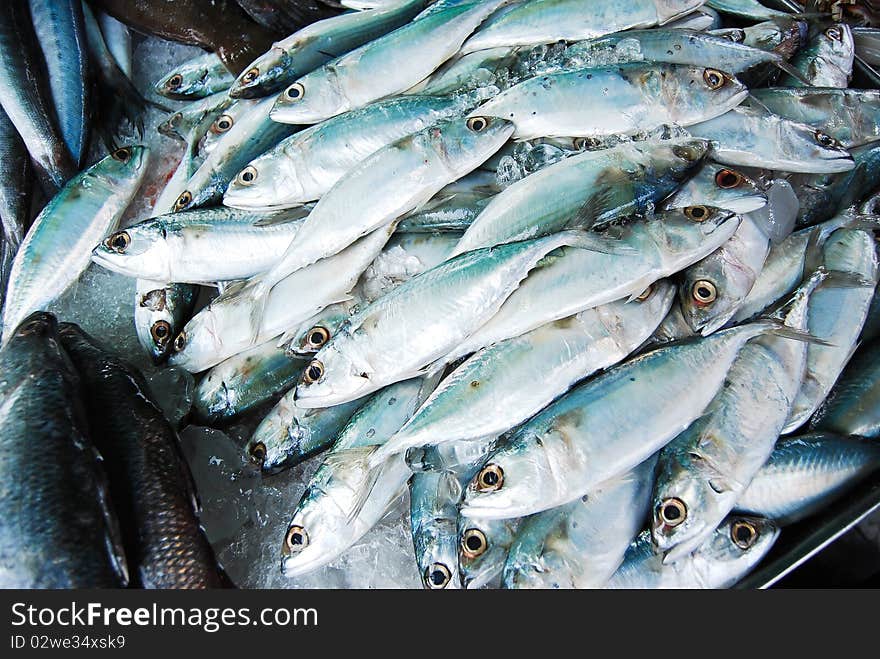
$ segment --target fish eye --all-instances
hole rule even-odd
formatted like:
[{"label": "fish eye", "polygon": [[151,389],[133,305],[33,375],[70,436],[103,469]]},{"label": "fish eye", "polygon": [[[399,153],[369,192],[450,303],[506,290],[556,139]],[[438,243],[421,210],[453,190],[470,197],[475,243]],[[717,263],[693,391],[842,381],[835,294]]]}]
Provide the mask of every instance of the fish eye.
[{"label": "fish eye", "polygon": [[131,149],[127,147],[123,147],[115,150],[111,155],[113,159],[126,164],[131,157]]},{"label": "fish eye", "polygon": [[714,284],[707,280],[697,280],[692,287],[692,297],[695,303],[699,306],[707,306],[713,303],[717,298],[717,290]]},{"label": "fish eye", "polygon": [[469,528],[462,534],[461,543],[461,550],[463,555],[467,558],[471,559],[476,558],[483,554],[488,548],[488,544],[487,539],[484,533],[478,529],[474,528]]},{"label": "fish eye", "polygon": [[258,77],[259,73],[259,67],[254,67],[250,69],[243,75],[242,80],[246,85],[254,81]]},{"label": "fish eye", "polygon": [[210,130],[216,134],[221,134],[230,130],[234,124],[234,119],[230,116],[224,114],[217,118],[217,120],[211,125]]},{"label": "fish eye", "polygon": [[687,508],[684,502],[677,498],[670,498],[662,501],[658,508],[658,518],[667,526],[674,527],[684,522],[687,516]]},{"label": "fish eye", "polygon": [[303,373],[303,381],[306,383],[314,383],[320,380],[324,374],[324,365],[318,360],[313,360],[308,364]]},{"label": "fish eye", "polygon": [[174,340],[173,349],[176,352],[181,352],[186,346],[187,339],[185,331],[181,331]]},{"label": "fish eye", "polygon": [[257,177],[257,169],[252,165],[248,165],[237,175],[236,179],[239,184],[246,186],[251,185]]},{"label": "fish eye", "polygon": [[710,214],[707,207],[700,205],[685,207],[683,211],[686,217],[696,222],[703,222]]},{"label": "fish eye", "polygon": [[125,231],[120,231],[111,235],[104,241],[104,245],[108,248],[119,254],[124,254],[131,242],[130,235]]},{"label": "fish eye", "polygon": [[703,71],[703,78],[707,86],[712,90],[717,90],[724,86],[725,82],[725,77],[723,73],[715,69],[708,68]]},{"label": "fish eye", "polygon": [[316,326],[308,331],[306,342],[306,346],[310,348],[321,348],[330,338],[330,332],[325,328],[321,326]]},{"label": "fish eye", "polygon": [[295,553],[303,550],[309,543],[308,535],[303,527],[296,525],[289,527],[289,528],[285,537],[285,547],[289,553]]},{"label": "fish eye", "polygon": [[304,86],[300,83],[294,83],[289,86],[285,92],[285,96],[289,99],[294,100],[298,100],[302,98],[305,94],[305,90]]},{"label": "fish eye", "polygon": [[472,131],[476,133],[482,132],[484,130],[488,127],[490,122],[488,118],[479,116],[475,116],[468,119],[466,123],[467,127]]},{"label": "fish eye", "polygon": [[175,202],[174,207],[174,211],[179,211],[186,208],[192,201],[192,194],[188,191],[183,191],[179,196]]},{"label": "fish eye", "polygon": [[733,170],[727,169],[722,169],[715,174],[715,182],[718,187],[724,189],[733,189],[739,187],[743,182],[744,178],[742,174]]},{"label": "fish eye", "polygon": [[639,302],[642,302],[646,300],[652,295],[654,288],[654,284],[649,284],[647,288],[638,296],[634,299]]},{"label": "fish eye", "polygon": [[183,76],[179,73],[172,76],[167,80],[165,85],[166,89],[173,90],[178,88],[182,85],[183,81]]},{"label": "fish eye", "polygon": [[817,131],[813,134],[817,143],[823,146],[828,147],[837,146],[837,141],[829,135],[821,131]]},{"label": "fish eye", "polygon": [[443,589],[448,585],[451,579],[451,572],[445,564],[437,562],[427,567],[424,574],[424,583],[428,589]]},{"label": "fish eye", "polygon": [[151,336],[154,341],[159,347],[163,347],[167,344],[172,332],[171,324],[164,320],[157,321],[151,326],[150,331]]},{"label": "fish eye", "polygon": [[258,442],[251,447],[249,452],[251,459],[255,464],[262,465],[266,457],[267,453],[267,449],[264,443]]},{"label": "fish eye", "polygon": [[740,548],[745,550],[753,546],[759,535],[757,528],[751,522],[743,520],[738,520],[731,525],[731,538],[735,545]]},{"label": "fish eye", "polygon": [[843,34],[841,28],[836,26],[832,26],[825,30],[824,34],[829,38],[835,41],[842,41]]},{"label": "fish eye", "polygon": [[496,464],[490,463],[483,468],[476,477],[476,490],[480,492],[489,492],[499,490],[503,484],[504,476],[502,468]]},{"label": "fish eye", "polygon": [[178,112],[171,115],[168,120],[168,126],[172,128],[176,128],[179,124],[182,119],[182,113]]}]

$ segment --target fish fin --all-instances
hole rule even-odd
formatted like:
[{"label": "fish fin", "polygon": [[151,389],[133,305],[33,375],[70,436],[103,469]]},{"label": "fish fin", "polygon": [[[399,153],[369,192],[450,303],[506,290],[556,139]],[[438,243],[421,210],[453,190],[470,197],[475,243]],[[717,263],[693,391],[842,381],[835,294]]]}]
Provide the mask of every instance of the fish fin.
[{"label": "fish fin", "polygon": [[253,291],[254,301],[249,312],[249,316],[252,332],[251,345],[256,344],[259,334],[260,329],[262,326],[269,295],[274,287],[274,283],[270,284],[260,281],[253,283]]},{"label": "fish fin", "polygon": [[332,452],[325,457],[324,464],[333,469],[350,465],[353,461],[362,463],[362,468],[368,472],[363,484],[358,490],[357,494],[347,515],[347,520],[350,524],[357,518],[373,491],[383,468],[383,463],[376,465],[372,464],[372,457],[381,446],[375,445],[354,447]]},{"label": "fish fin", "polygon": [[815,86],[804,74],[793,66],[783,58],[780,56],[774,59],[772,63],[783,72],[810,88]]},{"label": "fish fin", "polygon": [[[613,181],[609,181],[602,184],[593,192],[589,196],[585,202],[577,209],[569,223],[569,226],[590,229],[596,222],[597,218],[601,215],[603,210],[609,206],[617,187]],[[623,174],[619,173],[616,178],[623,178]]]},{"label": "fish fin", "polygon": [[[265,216],[253,222],[251,226],[258,227],[281,226],[287,224],[300,221],[308,215],[311,210],[304,205],[295,208]],[[302,211],[301,214],[296,211]]]},{"label": "fish fin", "polygon": [[800,203],[790,183],[782,179],[774,179],[766,192],[767,204],[761,208],[746,215],[766,235],[772,244],[777,244],[786,238],[791,232],[794,227],[799,209]]},{"label": "fish fin", "polygon": [[638,250],[627,244],[620,238],[614,237],[582,231],[577,232],[571,231],[571,240],[564,244],[571,247],[582,249],[610,255],[625,256],[632,256],[638,254]]},{"label": "fish fin", "polygon": [[780,320],[765,318],[758,322],[767,322],[772,325],[767,331],[767,333],[784,338],[824,346],[832,347],[836,345],[804,331],[793,328],[783,324]]}]

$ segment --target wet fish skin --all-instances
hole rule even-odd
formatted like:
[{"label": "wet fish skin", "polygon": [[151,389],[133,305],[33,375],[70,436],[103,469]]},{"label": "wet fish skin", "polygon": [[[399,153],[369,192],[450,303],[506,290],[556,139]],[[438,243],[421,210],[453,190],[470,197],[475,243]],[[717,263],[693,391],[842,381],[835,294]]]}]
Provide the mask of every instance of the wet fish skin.
[{"label": "wet fish skin", "polygon": [[642,528],[650,507],[650,492],[657,458],[652,456],[632,471],[597,488],[581,499],[566,505],[528,517],[520,527],[505,564],[502,583],[506,589],[548,589],[597,588],[603,586],[620,565],[629,546]]},{"label": "wet fish skin", "polygon": [[[605,588],[619,589],[626,588],[646,589],[667,588],[691,589],[704,588],[724,588],[732,586],[762,560],[779,536],[780,529],[773,521],[742,515],[732,515],[714,531],[710,539],[693,554],[671,564],[663,564],[662,555],[656,555],[648,531],[641,533],[627,551],[623,564],[606,584]],[[734,536],[738,531],[741,544],[746,537],[751,538],[751,544],[745,548],[738,544]]]},{"label": "wet fish skin", "polygon": [[[516,538],[518,530],[527,518],[493,519],[475,518],[460,514],[458,518],[458,559],[461,582],[465,589],[476,589],[495,586],[499,586],[510,548]],[[465,546],[469,542],[475,545],[466,550]]]},{"label": "wet fish skin", "polygon": [[737,500],[736,511],[768,517],[783,525],[791,524],[816,512],[844,494],[853,486],[880,467],[880,446],[877,442],[856,437],[839,436],[832,433],[820,431],[803,435],[781,438],[767,461]]},{"label": "wet fish skin", "polygon": [[93,440],[103,456],[114,505],[119,512],[129,569],[134,585],[145,588],[218,588],[223,584],[213,551],[200,525],[197,501],[188,467],[180,451],[177,436],[153,400],[147,384],[136,369],[102,349],[95,340],[75,325],[63,323],[59,328],[60,339],[82,379],[84,395]]},{"label": "wet fish skin", "polygon": [[200,99],[189,102],[186,106],[169,115],[168,119],[157,126],[157,130],[163,135],[184,140],[193,152],[197,150],[196,146],[223,111],[235,102],[222,91]]},{"label": "wet fish skin", "polygon": [[466,231],[452,255],[457,255],[473,249],[537,237],[574,226],[588,227],[605,224],[621,217],[643,212],[649,204],[659,201],[675,190],[701,164],[709,149],[709,144],[703,140],[684,138],[667,141],[625,144],[611,149],[574,155],[541,170],[513,184],[494,197]]},{"label": "wet fish skin", "polygon": [[[702,67],[654,63],[626,63],[614,66],[569,70],[530,78],[498,94],[473,111],[473,115],[502,117],[515,123],[515,139],[569,136],[597,136],[638,133],[669,124],[687,126],[711,119],[738,105],[748,95],[745,87],[729,74]],[[592,112],[583,113],[583,104],[589,100]]]},{"label": "wet fish skin", "polygon": [[808,27],[807,23],[785,14],[763,22],[741,28],[725,28],[712,30],[711,34],[725,38],[738,43],[763,50],[776,52],[786,59],[790,59],[806,42],[808,35]]},{"label": "wet fish skin", "polygon": [[251,61],[269,48],[277,33],[268,30],[253,22],[234,0],[213,0],[207,4],[198,0],[94,0],[94,5],[123,23],[139,31],[166,39],[200,47],[217,53],[228,69],[236,75]]},{"label": "wet fish skin", "polygon": [[263,96],[276,92],[330,60],[404,25],[430,3],[425,0],[407,0],[366,12],[349,13],[328,17],[310,24],[278,42],[252,62],[235,80],[228,93],[234,98],[250,98]]},{"label": "wet fish skin", "polygon": [[702,4],[702,0],[673,0],[666,2],[655,2],[651,0],[636,0],[621,8],[620,4],[603,0],[592,2],[589,12],[584,12],[582,3],[578,0],[535,0],[514,7],[498,18],[494,18],[465,43],[462,49],[465,53],[498,46],[531,45],[561,41],[576,41],[634,28],[646,28],[665,24],[685,15]]},{"label": "wet fish skin", "polygon": [[168,98],[179,100],[194,100],[227,90],[235,79],[215,53],[206,53],[185,62],[164,76],[155,84],[154,88],[157,93]]},{"label": "wet fish skin", "polygon": [[[13,332],[0,354],[0,406],[0,437],[3,458],[0,462],[4,485],[0,493],[0,505],[4,522],[0,530],[0,583],[6,588],[123,588],[128,581],[116,517],[110,505],[100,458],[86,432],[86,419],[80,395],[82,384],[60,343],[55,317],[40,311],[27,317]],[[35,460],[26,447],[38,441],[43,459]]]},{"label": "wet fish skin", "polygon": [[149,153],[145,146],[132,146],[119,149],[75,177],[50,201],[31,226],[14,261],[7,296],[3,330],[4,342],[10,336],[16,325],[32,312],[44,307],[64,292],[86,270],[94,244],[114,228],[139,187],[145,171]]},{"label": "wet fish skin", "polygon": [[840,434],[845,436],[852,435],[874,438],[880,436],[880,406],[878,406],[878,395],[880,388],[878,381],[878,368],[880,351],[877,342],[860,347],[841,374],[823,403],[809,423],[811,429]]},{"label": "wet fish skin", "polygon": [[4,2],[0,8],[0,75],[4,81],[0,85],[0,103],[21,136],[34,162],[44,190],[48,195],[55,194],[76,172],[75,165],[55,120],[49,96],[45,66],[42,61],[28,6],[25,2],[18,0],[10,2]]},{"label": "wet fish skin", "polygon": [[5,240],[13,251],[18,248],[29,226],[30,220],[30,204],[33,185],[30,175],[31,165],[27,150],[17,131],[2,108],[0,106],[0,162],[4,162],[5,174],[0,185],[0,219]]},{"label": "wet fish skin", "polygon": [[[852,72],[855,50],[852,30],[847,23],[834,23],[829,25],[820,26],[820,30],[811,36],[809,43],[792,58],[791,65],[800,71],[814,87],[832,87],[847,88]],[[802,82],[789,76],[782,78],[781,84],[796,87],[807,86]]]},{"label": "wet fish skin", "polygon": [[[514,432],[505,444],[489,456],[486,466],[468,487],[462,507],[462,515],[496,518],[514,517],[542,511],[575,500],[603,481],[629,470],[665,445],[701,415],[722,384],[739,351],[749,339],[779,329],[776,321],[763,321],[718,332],[698,341],[688,341],[659,348],[630,360],[574,388]],[[483,472],[500,470],[504,477],[481,486]],[[635,410],[630,403],[637,396],[640,404]]]},{"label": "wet fish skin", "polygon": [[657,206],[661,210],[666,210],[691,206],[702,205],[725,209],[740,214],[752,212],[766,205],[767,197],[754,180],[744,173],[734,168],[728,167],[708,159],[692,178],[691,178]]},{"label": "wet fish skin", "polygon": [[29,0],[33,24],[48,71],[48,83],[61,135],[76,165],[81,165],[85,159],[88,142],[88,123],[91,117],[87,48],[84,19],[81,0]]},{"label": "wet fish skin", "polygon": [[238,211],[222,207],[186,211],[153,217],[111,234],[93,249],[92,260],[103,267],[128,276],[157,281],[200,284],[249,278],[271,267],[298,231],[308,210],[297,208],[273,214]]},{"label": "wet fish skin", "polygon": [[292,359],[276,346],[273,340],[233,356],[209,370],[196,388],[193,400],[193,410],[198,418],[209,424],[231,420],[293,387],[305,363],[303,360]]},{"label": "wet fish skin", "polygon": [[159,364],[168,359],[173,347],[173,341],[190,317],[194,306],[197,293],[196,287],[186,284],[179,284],[138,279],[136,285],[134,321],[139,342],[152,359],[155,364]]},{"label": "wet fish skin", "polygon": [[118,66],[127,77],[131,78],[132,72],[132,38],[128,27],[114,18],[104,13],[99,13],[98,19],[103,37],[107,46]]}]

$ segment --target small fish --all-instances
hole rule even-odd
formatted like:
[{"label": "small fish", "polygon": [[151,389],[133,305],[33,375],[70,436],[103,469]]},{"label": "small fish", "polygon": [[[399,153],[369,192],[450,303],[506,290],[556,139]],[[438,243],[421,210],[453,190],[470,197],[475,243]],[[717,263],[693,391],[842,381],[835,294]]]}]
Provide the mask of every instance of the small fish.
[{"label": "small fish", "polygon": [[154,88],[157,93],[168,98],[179,100],[194,100],[228,90],[235,79],[215,53],[206,53],[185,62],[167,74],[156,83]]},{"label": "small fish", "polygon": [[[792,58],[791,65],[800,71],[809,83],[815,87],[827,87],[844,88],[848,86],[853,67],[855,48],[851,26],[845,23],[834,23],[812,35],[809,43]],[[782,79],[781,84],[794,87],[807,86],[798,79],[787,76]]]}]

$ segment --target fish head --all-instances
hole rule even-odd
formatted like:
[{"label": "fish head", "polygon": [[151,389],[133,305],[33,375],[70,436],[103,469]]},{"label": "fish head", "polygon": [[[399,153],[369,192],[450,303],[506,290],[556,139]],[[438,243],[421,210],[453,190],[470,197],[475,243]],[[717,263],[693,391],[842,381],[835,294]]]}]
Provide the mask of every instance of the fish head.
[{"label": "fish head", "polygon": [[734,502],[735,495],[725,485],[721,476],[715,472],[696,448],[688,446],[688,450],[672,450],[661,463],[661,470],[654,487],[651,529],[652,539],[658,551],[664,553],[664,562],[673,562],[690,553],[700,546]]},{"label": "fish head", "polygon": [[701,7],[705,0],[653,0],[656,12],[658,25],[663,25],[684,16]]},{"label": "fish head", "polygon": [[[455,589],[462,587],[458,566],[458,549],[457,516],[443,516],[433,517],[431,524],[417,528],[418,532],[413,532],[414,546],[423,586],[428,590]],[[443,480],[447,478],[457,491],[460,491],[456,476],[450,472],[442,472],[435,476],[439,480],[438,489],[444,487]],[[438,493],[431,500],[436,501],[436,497],[445,496]]]},{"label": "fish head", "polygon": [[141,175],[145,172],[149,157],[149,149],[141,145],[132,145],[118,148],[90,170],[90,176],[99,181],[109,189],[114,190],[121,186],[129,185],[133,178]]},{"label": "fish head", "polygon": [[201,92],[204,88],[204,81],[208,72],[203,66],[193,66],[193,62],[187,62],[186,64],[172,71],[158,81],[154,86],[155,92],[168,98],[183,100]]},{"label": "fish head", "polygon": [[286,467],[298,464],[316,451],[311,443],[313,439],[311,428],[307,418],[311,410],[299,408],[296,404],[292,395],[288,394],[284,396],[258,426],[246,446],[247,457],[252,462],[260,466],[264,472],[274,473]]},{"label": "fish head", "polygon": [[237,392],[233,383],[228,380],[220,369],[214,367],[199,383],[193,401],[193,410],[199,418],[207,422],[215,422],[224,418],[235,408],[237,400]]},{"label": "fish head", "polygon": [[291,124],[314,124],[349,110],[351,105],[338,85],[335,73],[331,67],[325,66],[303,77],[286,87],[277,97],[270,111],[270,118],[275,121]]},{"label": "fish head", "polygon": [[349,528],[352,523],[341,508],[334,502],[332,494],[325,492],[322,488],[309,486],[304,492],[288,527],[281,544],[281,572],[287,577],[296,577],[314,570],[326,564],[340,553],[340,544],[344,544],[350,535]]},{"label": "fish head", "polygon": [[356,357],[350,357],[356,352],[346,348],[351,344],[346,333],[341,333],[319,350],[312,360],[306,365],[296,389],[296,399],[299,405],[305,407],[325,407],[339,404],[357,399],[376,389],[371,379],[371,370],[369,365]]},{"label": "fish head", "polygon": [[778,538],[780,529],[773,521],[757,517],[742,515],[731,515],[714,530],[711,536],[693,555],[694,567],[705,586],[718,588],[732,585],[751,570],[767,553]]},{"label": "fish head", "polygon": [[707,119],[724,113],[740,104],[748,95],[747,87],[733,75],[722,70],[712,67],[668,65],[652,65],[640,68],[644,76],[656,76],[666,106],[674,113],[679,113],[685,117],[692,117],[695,111],[699,111],[701,116]]},{"label": "fish head", "polygon": [[837,173],[849,171],[854,168],[855,164],[848,150],[837,140],[823,131],[797,122],[784,122],[780,127],[779,144],[784,146],[789,158],[793,161],[798,162],[806,160],[815,161],[822,161],[822,173]]},{"label": "fish head", "polygon": [[305,190],[301,181],[302,169],[297,167],[297,161],[273,149],[252,161],[237,174],[228,185],[223,198],[223,204],[235,208],[246,209],[266,209],[272,207],[284,208],[304,200]]},{"label": "fish head", "polygon": [[216,319],[214,311],[210,305],[190,319],[173,340],[169,360],[169,364],[183,368],[191,372],[199,372],[205,369],[205,364],[216,363],[214,357],[223,345],[221,334],[216,327]]},{"label": "fish head", "polygon": [[632,145],[636,150],[644,152],[640,157],[651,162],[659,184],[665,183],[670,184],[670,189],[677,188],[695,172],[701,165],[711,148],[710,141],[698,138],[675,138],[675,139]]},{"label": "fish head", "polygon": [[647,225],[647,229],[655,242],[673,259],[681,255],[692,255],[695,250],[711,252],[729,239],[740,224],[740,218],[729,211],[709,206],[697,205],[665,211],[656,215],[654,220]]},{"label": "fish head", "polygon": [[271,49],[254,61],[248,68],[241,72],[228,90],[229,96],[233,98],[256,98],[276,90],[282,82],[285,70],[291,66],[292,59],[287,50],[298,47],[300,43],[294,43],[285,48],[275,43]]},{"label": "fish head", "polygon": [[749,268],[742,266],[736,258],[728,257],[725,251],[721,250],[712,254],[685,270],[681,277],[681,284],[679,290],[679,301],[683,317],[694,332],[707,335],[721,328],[739,308],[754,283],[754,272]]},{"label": "fish head", "polygon": [[776,17],[770,20],[766,21],[742,29],[745,35],[742,44],[768,52],[772,51],[779,54],[786,59],[790,58],[808,41],[808,23],[792,18]]},{"label": "fish head", "polygon": [[754,211],[766,205],[767,198],[755,181],[739,170],[710,161],[707,161],[697,173],[660,205],[661,210],[701,205],[711,206],[741,214]]},{"label": "fish head", "polygon": [[499,149],[514,133],[514,123],[498,117],[480,114],[479,108],[465,118],[458,117],[441,121],[425,129],[423,135],[452,171],[465,174],[481,164]]},{"label": "fish head", "polygon": [[501,575],[507,558],[508,551],[514,540],[520,522],[519,518],[505,519],[490,519],[474,518],[460,515],[458,523],[458,561],[462,584],[466,589],[476,589],[488,585]]},{"label": "fish head", "polygon": [[132,277],[157,281],[170,281],[171,251],[165,226],[161,221],[150,220],[112,233],[93,249],[92,260],[99,265],[113,271]]},{"label": "fish head", "polygon": [[637,342],[647,331],[646,325],[654,329],[669,312],[675,297],[676,285],[669,280],[663,279],[652,283],[632,300],[622,300],[595,308],[595,312],[599,313],[602,317],[603,323],[606,327],[613,327],[620,332],[620,338],[626,346],[632,342]]},{"label": "fish head", "polygon": [[833,23],[823,28],[813,39],[810,46],[815,49],[816,57],[836,65],[843,70],[851,68],[855,50],[854,38],[851,27],[845,23]]}]

